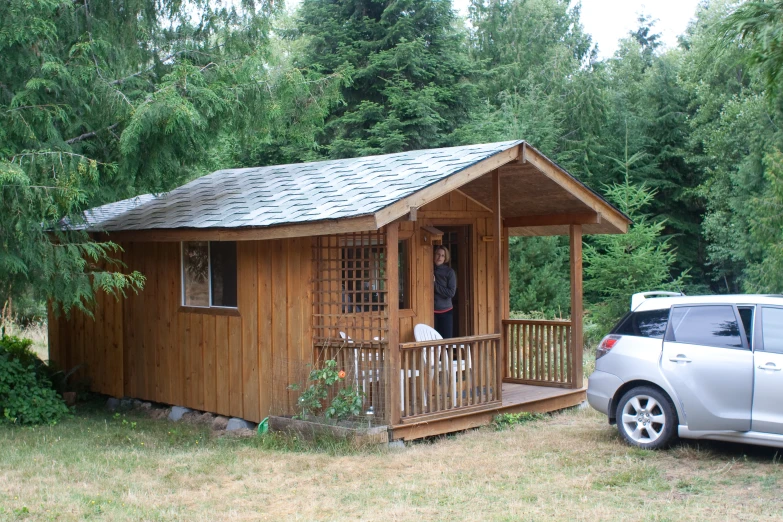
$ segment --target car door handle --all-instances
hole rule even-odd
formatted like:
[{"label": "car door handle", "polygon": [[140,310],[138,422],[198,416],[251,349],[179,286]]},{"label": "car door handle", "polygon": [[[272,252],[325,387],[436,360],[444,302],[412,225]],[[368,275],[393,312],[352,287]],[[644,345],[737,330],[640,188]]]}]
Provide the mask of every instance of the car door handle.
[{"label": "car door handle", "polygon": [[759,364],[758,369],[773,371],[781,371],[781,368],[776,367],[775,363],[770,362],[765,364],[767,365],[760,365]]},{"label": "car door handle", "polygon": [[672,358],[668,359],[672,362],[681,363],[688,363],[692,361],[683,354],[678,354],[675,358]]}]

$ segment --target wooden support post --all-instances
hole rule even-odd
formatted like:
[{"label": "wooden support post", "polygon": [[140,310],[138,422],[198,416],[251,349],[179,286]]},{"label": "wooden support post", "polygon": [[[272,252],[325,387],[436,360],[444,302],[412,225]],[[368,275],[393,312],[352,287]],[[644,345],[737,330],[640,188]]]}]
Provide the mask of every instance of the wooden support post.
[{"label": "wooden support post", "polygon": [[[496,362],[496,383],[500,383],[504,374],[505,344],[502,329],[503,297],[504,289],[502,273],[502,256],[503,252],[502,229],[502,221],[500,197],[500,174],[498,168],[492,172],[492,189],[493,211],[494,215],[492,220],[495,239],[493,246],[495,253],[495,264],[493,268],[495,272],[494,327],[494,332],[500,334],[501,338],[497,346],[498,353],[495,354]],[[496,393],[497,400],[502,400],[502,390],[498,389]]]},{"label": "wooden support post", "polygon": [[398,251],[399,223],[394,223],[386,226],[386,236],[387,248],[386,253],[387,295],[388,301],[387,305],[388,315],[388,354],[386,366],[386,390],[387,410],[389,414],[389,425],[399,424],[401,419],[400,402],[400,374],[401,368],[399,338],[399,294]]},{"label": "wooden support post", "polygon": [[572,354],[571,381],[576,389],[583,388],[583,352],[584,348],[583,333],[583,292],[582,269],[582,224],[570,225],[570,268],[571,290],[571,311],[572,333],[571,346]]}]

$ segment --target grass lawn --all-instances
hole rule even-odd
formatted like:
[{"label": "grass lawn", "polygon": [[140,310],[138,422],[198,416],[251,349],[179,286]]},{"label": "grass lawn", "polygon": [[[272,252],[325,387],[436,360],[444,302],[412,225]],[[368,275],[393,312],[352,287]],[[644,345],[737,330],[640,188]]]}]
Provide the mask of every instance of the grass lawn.
[{"label": "grass lawn", "polygon": [[65,520],[87,519],[108,520],[342,520],[535,520],[546,519],[700,520],[783,519],[783,467],[775,450],[728,444],[687,442],[663,452],[640,451],[626,446],[602,416],[590,410],[569,411],[499,432],[486,428],[398,449],[353,449],[333,443],[317,451],[291,439],[214,437],[207,427],[150,419],[140,414],[113,415],[94,405],[80,406],[73,418],[55,426],[34,428],[0,427],[0,519]]}]

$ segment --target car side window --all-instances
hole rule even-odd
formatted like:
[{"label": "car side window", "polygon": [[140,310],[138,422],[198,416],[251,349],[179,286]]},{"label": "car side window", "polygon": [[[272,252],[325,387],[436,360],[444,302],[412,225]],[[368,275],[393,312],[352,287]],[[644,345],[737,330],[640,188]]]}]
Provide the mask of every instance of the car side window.
[{"label": "car side window", "polygon": [[667,324],[669,317],[669,309],[663,309],[629,313],[625,319],[612,333],[622,335],[627,335],[662,339],[666,331]]},{"label": "car side window", "polygon": [[738,310],[745,332],[748,344],[748,346],[753,347],[754,323],[754,306],[738,306]]},{"label": "car side window", "polygon": [[739,325],[732,305],[716,305],[714,306],[691,306],[673,307],[671,314],[671,329],[667,340],[683,343],[723,348],[743,348]]},{"label": "car side window", "polygon": [[762,307],[762,338],[765,351],[776,353],[783,353],[783,308]]}]

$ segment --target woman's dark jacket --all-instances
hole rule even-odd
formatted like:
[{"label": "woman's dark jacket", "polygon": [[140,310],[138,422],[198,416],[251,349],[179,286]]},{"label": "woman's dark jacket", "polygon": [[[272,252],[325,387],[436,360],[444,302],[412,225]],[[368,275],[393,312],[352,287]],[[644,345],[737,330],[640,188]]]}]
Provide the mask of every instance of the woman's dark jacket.
[{"label": "woman's dark jacket", "polygon": [[435,281],[434,286],[434,310],[439,311],[451,309],[453,307],[452,300],[456,292],[457,285],[455,271],[445,264],[443,264],[434,268]]}]

